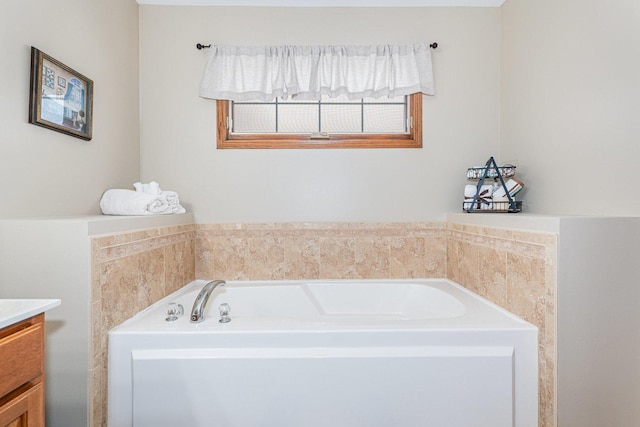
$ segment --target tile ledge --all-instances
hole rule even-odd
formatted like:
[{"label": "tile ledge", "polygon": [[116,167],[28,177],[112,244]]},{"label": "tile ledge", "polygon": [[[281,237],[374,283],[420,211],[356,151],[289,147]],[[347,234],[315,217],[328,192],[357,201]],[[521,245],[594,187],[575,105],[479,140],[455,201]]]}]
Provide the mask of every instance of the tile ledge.
[{"label": "tile ledge", "polygon": [[515,213],[447,213],[447,223],[464,224],[468,225],[494,227],[507,229],[553,233],[559,233],[561,220],[563,216]]},{"label": "tile ledge", "polygon": [[136,216],[87,215],[81,216],[63,216],[41,217],[9,218],[0,218],[0,222],[9,224],[16,223],[36,223],[67,224],[74,224],[85,227],[89,236],[127,232],[160,227],[183,225],[190,225],[194,224],[194,217],[193,213],[189,212],[184,214],[162,215]]}]

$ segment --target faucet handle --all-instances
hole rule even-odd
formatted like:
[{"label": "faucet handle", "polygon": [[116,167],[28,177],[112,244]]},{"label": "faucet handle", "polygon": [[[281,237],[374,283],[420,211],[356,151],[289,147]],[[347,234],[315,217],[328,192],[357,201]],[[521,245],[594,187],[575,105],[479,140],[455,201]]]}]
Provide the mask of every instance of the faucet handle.
[{"label": "faucet handle", "polygon": [[180,304],[178,304],[173,302],[168,304],[167,309],[167,316],[166,321],[174,321],[178,319],[178,316],[180,316],[184,314],[184,307]]},{"label": "faucet handle", "polygon": [[231,319],[229,316],[230,310],[230,306],[226,303],[222,303],[219,307],[220,317],[219,322],[222,323],[227,323],[231,321]]}]

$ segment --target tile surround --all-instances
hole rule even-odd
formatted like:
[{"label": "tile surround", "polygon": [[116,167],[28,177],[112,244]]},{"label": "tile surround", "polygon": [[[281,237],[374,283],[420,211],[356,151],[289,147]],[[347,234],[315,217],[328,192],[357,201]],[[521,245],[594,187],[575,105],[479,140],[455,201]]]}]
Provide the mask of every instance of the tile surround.
[{"label": "tile surround", "polygon": [[197,234],[196,255],[196,276],[200,278],[223,278],[227,280],[310,279],[332,279],[445,277],[446,228],[444,223],[428,223],[321,223],[279,224],[216,224],[196,225]]},{"label": "tile surround", "polygon": [[96,237],[92,239],[92,302],[93,362],[91,368],[92,426],[106,426],[106,340],[108,330],[137,312],[196,278],[236,280],[402,278],[449,278],[524,318],[539,327],[540,403],[540,427],[555,427],[556,365],[555,310],[556,286],[556,235],[442,222],[419,223],[322,223],[204,224],[165,227]]},{"label": "tile surround", "polygon": [[181,225],[95,237],[91,239],[92,284],[91,301],[92,359],[90,371],[90,395],[92,399],[90,410],[90,426],[106,426],[107,367],[107,334],[110,329],[156,301],[173,292],[195,278],[195,234],[194,225]]},{"label": "tile surround", "polygon": [[447,277],[521,317],[538,327],[539,339],[539,427],[555,427],[557,423],[556,403],[557,345],[556,337],[557,239],[556,234],[546,233],[539,233],[448,223],[447,254]]}]

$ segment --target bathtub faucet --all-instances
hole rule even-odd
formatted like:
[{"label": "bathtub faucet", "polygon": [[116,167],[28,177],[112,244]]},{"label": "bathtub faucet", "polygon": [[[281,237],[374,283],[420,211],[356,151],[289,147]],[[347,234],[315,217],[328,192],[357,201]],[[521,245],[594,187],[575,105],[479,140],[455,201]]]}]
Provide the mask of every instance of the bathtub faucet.
[{"label": "bathtub faucet", "polygon": [[226,285],[226,282],[222,280],[215,280],[207,283],[202,289],[199,293],[194,302],[191,314],[191,323],[199,323],[205,320],[204,313],[207,302],[209,298],[212,293],[218,286],[222,286]]}]

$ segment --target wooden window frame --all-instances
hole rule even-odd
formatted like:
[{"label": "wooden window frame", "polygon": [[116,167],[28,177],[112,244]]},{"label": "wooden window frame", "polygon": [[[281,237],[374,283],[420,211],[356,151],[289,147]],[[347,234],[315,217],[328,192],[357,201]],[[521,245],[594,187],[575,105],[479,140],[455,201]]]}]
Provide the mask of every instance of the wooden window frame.
[{"label": "wooden window frame", "polygon": [[217,149],[267,149],[332,148],[422,148],[422,94],[413,94],[408,97],[410,124],[408,133],[396,134],[329,134],[328,139],[316,139],[307,134],[232,134],[228,128],[229,118],[229,101],[217,100]]}]

